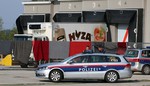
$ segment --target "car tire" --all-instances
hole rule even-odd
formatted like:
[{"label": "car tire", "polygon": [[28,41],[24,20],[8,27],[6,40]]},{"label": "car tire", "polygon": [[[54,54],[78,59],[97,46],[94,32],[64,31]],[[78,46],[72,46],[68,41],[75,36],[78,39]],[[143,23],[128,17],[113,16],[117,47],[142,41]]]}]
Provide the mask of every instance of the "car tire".
[{"label": "car tire", "polygon": [[150,66],[149,65],[145,65],[142,69],[142,74],[146,75],[150,75]]},{"label": "car tire", "polygon": [[54,70],[50,73],[49,77],[50,81],[54,82],[58,82],[62,80],[63,76],[62,72],[59,70]]},{"label": "car tire", "polygon": [[134,71],[132,71],[132,74],[134,74]]},{"label": "car tire", "polygon": [[21,68],[28,68],[28,64],[22,63],[20,63]]},{"label": "car tire", "polygon": [[118,74],[118,73],[114,71],[110,71],[108,72],[107,72],[105,76],[105,80],[110,83],[114,83],[114,82],[118,81],[118,77],[119,79]]}]

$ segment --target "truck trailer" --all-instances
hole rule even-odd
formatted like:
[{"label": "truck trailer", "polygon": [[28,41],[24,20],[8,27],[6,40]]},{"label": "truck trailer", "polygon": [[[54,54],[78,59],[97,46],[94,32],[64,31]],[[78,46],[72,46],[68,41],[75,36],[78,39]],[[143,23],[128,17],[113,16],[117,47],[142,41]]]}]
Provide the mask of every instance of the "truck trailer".
[{"label": "truck trailer", "polygon": [[[139,8],[134,6],[130,8],[116,8],[112,9],[104,5],[105,4],[109,4],[109,5],[113,4],[122,3],[118,5],[122,5],[123,1],[117,2],[113,2],[110,0],[56,0],[49,0],[47,1],[23,1],[24,9],[24,13],[17,18],[16,23],[18,31],[18,35],[15,35],[15,38],[20,35],[25,34],[28,36],[32,36],[32,42],[35,41],[49,41],[50,43],[49,47],[50,53],[49,58],[54,59],[64,59],[66,55],[70,56],[74,54],[70,54],[72,48],[70,48],[73,43],[74,42],[80,43],[84,42],[86,43],[90,43],[92,49],[94,49],[94,44],[99,45],[103,47],[107,45],[112,45],[108,43],[114,43],[114,46],[109,49],[115,49],[119,47],[125,48],[130,47],[136,48],[140,48],[142,46],[135,45],[138,43],[142,43],[143,41],[143,8],[139,6]],[[64,51],[60,51],[54,48],[59,46],[61,50],[65,49],[66,48],[61,48],[61,43],[69,43],[69,47],[68,50]],[[60,54],[65,53],[67,54],[61,57],[61,55],[55,55],[51,52],[55,52],[57,50]],[[80,52],[86,47],[84,46],[81,50]],[[101,6],[105,6],[102,10]],[[130,0],[132,1],[128,3],[130,3],[135,0]],[[130,45],[126,44],[130,42]],[[51,47],[52,44],[55,47]],[[31,52],[32,50],[33,52],[33,46],[32,48]],[[34,43],[32,43],[33,45],[34,47]],[[32,56],[34,57],[34,53]],[[121,45],[119,44],[122,43]],[[57,44],[59,45],[54,45]],[[66,46],[68,45],[63,45]]]}]

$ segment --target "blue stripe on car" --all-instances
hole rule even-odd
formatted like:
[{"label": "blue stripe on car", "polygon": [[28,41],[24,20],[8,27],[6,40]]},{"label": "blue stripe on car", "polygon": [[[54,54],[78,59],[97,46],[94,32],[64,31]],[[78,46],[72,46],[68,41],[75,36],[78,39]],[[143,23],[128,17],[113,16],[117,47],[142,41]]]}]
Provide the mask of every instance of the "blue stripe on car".
[{"label": "blue stripe on car", "polygon": [[93,67],[95,66],[89,67],[91,66],[87,67],[79,66],[77,67],[59,67],[65,72],[76,72],[81,71],[79,72],[84,71],[82,72],[91,71],[106,71],[110,69],[121,70],[122,70],[126,67],[124,66],[97,66]]},{"label": "blue stripe on car", "polygon": [[143,64],[150,64],[150,60],[142,59],[140,59],[140,63]]}]

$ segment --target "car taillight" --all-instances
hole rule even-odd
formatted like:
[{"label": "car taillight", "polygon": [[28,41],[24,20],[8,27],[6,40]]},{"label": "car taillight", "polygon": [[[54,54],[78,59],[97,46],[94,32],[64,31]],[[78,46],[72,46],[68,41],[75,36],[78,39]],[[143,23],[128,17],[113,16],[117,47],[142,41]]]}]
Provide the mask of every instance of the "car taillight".
[{"label": "car taillight", "polygon": [[128,64],[124,67],[128,68],[131,68],[131,64]]}]

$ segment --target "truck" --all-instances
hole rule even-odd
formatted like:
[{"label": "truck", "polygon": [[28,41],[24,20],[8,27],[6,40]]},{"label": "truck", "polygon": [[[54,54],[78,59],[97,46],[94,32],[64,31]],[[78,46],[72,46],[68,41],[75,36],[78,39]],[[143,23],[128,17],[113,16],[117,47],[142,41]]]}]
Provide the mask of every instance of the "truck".
[{"label": "truck", "polygon": [[[143,23],[143,9],[135,8],[137,9],[104,9],[104,10],[96,8],[95,6],[97,6],[95,2],[92,2],[95,4],[93,8],[78,10],[72,9],[74,10],[71,10],[73,5],[76,8],[77,3],[83,3],[82,6],[86,3],[91,3],[87,1],[91,1],[94,1],[92,0],[81,0],[83,1],[77,0],[70,1],[60,0],[51,0],[49,1],[45,1],[37,3],[38,1],[32,2],[34,1],[24,2],[23,3],[25,11],[25,12],[17,18],[16,23],[18,31],[18,35],[15,35],[14,38],[16,38],[23,34],[26,34],[28,39],[28,36],[32,36],[32,41],[41,40],[41,41],[46,39],[47,40],[51,42],[100,42],[104,43],[108,42],[115,43],[121,42],[125,43],[129,42],[133,42],[133,48],[136,43],[141,42],[142,42],[142,37],[143,37],[142,33],[143,29],[142,27]],[[40,11],[40,7],[41,6],[45,6],[50,5],[50,12],[46,12]],[[35,12],[30,12],[31,10],[28,13],[27,10],[28,6],[30,6],[34,8],[34,9],[30,8],[34,11],[36,11],[35,8],[36,8],[35,5],[40,6],[38,7],[37,7],[39,11]],[[60,8],[60,10],[58,10],[58,6],[59,7],[65,6],[69,6],[68,9],[64,7],[64,9]],[[48,57],[54,59],[59,57]],[[60,57],[62,60],[63,58]],[[46,6],[45,9],[47,9]],[[69,4],[67,5],[64,4]]]}]

